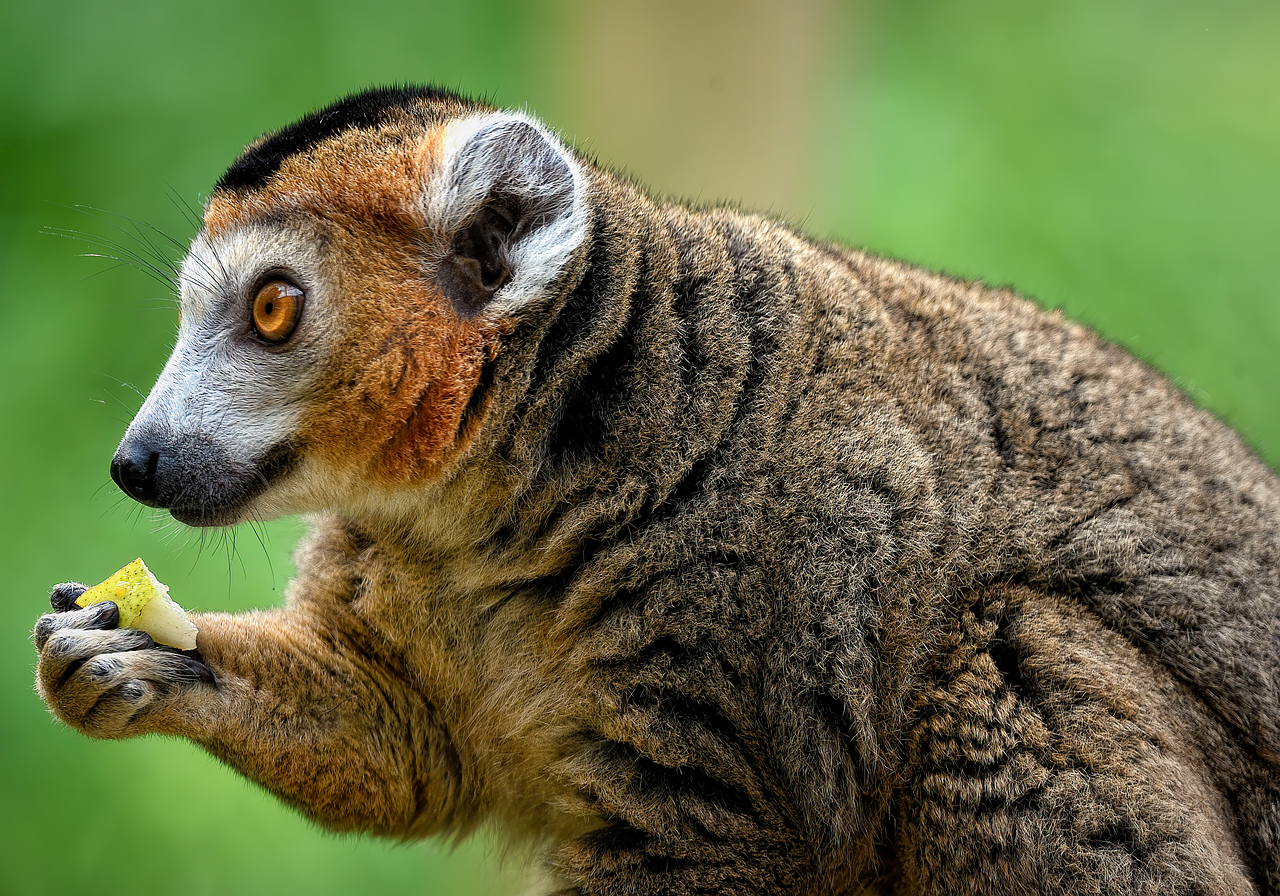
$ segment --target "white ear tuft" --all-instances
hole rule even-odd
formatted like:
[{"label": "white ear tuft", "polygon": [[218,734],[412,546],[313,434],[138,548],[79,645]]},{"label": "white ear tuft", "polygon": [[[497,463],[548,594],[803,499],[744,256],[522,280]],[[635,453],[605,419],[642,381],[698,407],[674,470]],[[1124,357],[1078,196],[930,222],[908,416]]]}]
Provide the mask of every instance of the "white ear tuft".
[{"label": "white ear tuft", "polygon": [[519,113],[500,112],[449,123],[444,140],[444,152],[426,186],[426,213],[428,224],[453,238],[450,256],[441,267],[441,284],[463,311],[501,314],[512,311],[539,295],[557,277],[586,236],[585,177],[580,164],[541,124]]}]

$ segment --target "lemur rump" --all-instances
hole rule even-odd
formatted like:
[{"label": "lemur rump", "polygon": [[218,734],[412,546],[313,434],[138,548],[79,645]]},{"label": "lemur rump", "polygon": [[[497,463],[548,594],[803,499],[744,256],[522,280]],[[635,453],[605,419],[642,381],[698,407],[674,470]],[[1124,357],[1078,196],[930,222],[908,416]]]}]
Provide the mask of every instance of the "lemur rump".
[{"label": "lemur rump", "polygon": [[110,604],[46,615],[37,625],[38,688],[60,719],[95,738],[162,732],[190,738],[326,827],[407,839],[490,826],[537,847],[557,885],[578,894],[1280,893],[1280,483],[1232,432],[1127,353],[1015,296],[802,237],[765,218],[659,202],[567,147],[535,121],[431,89],[387,89],[356,95],[251,144],[217,184],[182,272],[178,345],[114,457],[112,475],[127,494],[197,527],[308,512],[313,522],[283,609],[198,616],[199,655],[180,655],[115,626]]}]

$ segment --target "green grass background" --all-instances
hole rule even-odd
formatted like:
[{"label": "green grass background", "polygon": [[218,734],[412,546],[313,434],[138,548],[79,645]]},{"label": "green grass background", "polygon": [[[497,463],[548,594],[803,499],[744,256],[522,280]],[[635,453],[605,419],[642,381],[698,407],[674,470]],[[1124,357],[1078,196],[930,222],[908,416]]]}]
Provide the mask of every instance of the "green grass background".
[{"label": "green grass background", "polygon": [[79,255],[95,248],[44,231],[60,227],[132,245],[132,218],[185,242],[193,233],[180,205],[196,206],[245,141],[347,91],[374,83],[428,80],[531,110],[611,165],[626,168],[661,192],[704,200],[731,199],[790,218],[812,233],[1020,290],[1093,325],[1167,371],[1196,398],[1228,419],[1273,463],[1280,459],[1280,428],[1273,391],[1280,375],[1280,6],[1272,1],[1084,0],[1050,4],[984,0],[906,0],[856,3],[654,2],[616,5],[419,2],[24,2],[3,0],[0,20],[0,501],[0,893],[508,893],[512,882],[495,874],[497,850],[482,839],[455,850],[327,836],[185,743],[161,739],[92,743],[53,722],[32,690],[31,628],[54,582],[99,579],[141,553],[187,607],[231,610],[279,601],[299,523],[202,536],[125,503],[108,480],[108,461],[127,421],[162,365],[176,321],[171,291],[133,268]]}]

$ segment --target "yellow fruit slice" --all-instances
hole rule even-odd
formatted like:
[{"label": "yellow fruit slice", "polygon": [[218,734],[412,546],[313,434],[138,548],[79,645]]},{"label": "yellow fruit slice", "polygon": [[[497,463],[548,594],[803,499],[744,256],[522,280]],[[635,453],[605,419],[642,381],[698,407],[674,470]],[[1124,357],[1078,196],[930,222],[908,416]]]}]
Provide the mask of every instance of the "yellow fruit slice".
[{"label": "yellow fruit slice", "polygon": [[158,643],[186,650],[195,648],[197,629],[189,620],[184,610],[168,596],[168,587],[159,582],[139,558],[118,571],[101,583],[85,591],[75,602],[77,606],[86,607],[107,600],[115,601],[119,609],[120,626],[146,632]]}]

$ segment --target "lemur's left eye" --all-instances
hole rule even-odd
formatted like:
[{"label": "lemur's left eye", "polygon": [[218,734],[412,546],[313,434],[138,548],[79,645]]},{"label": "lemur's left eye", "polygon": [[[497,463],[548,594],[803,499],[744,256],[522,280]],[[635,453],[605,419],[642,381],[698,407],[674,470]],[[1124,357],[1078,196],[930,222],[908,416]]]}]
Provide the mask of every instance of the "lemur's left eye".
[{"label": "lemur's left eye", "polygon": [[268,342],[281,343],[291,335],[300,317],[304,295],[303,291],[293,284],[286,281],[276,280],[266,284],[259,289],[255,298],[252,311],[252,321],[256,334]]}]

